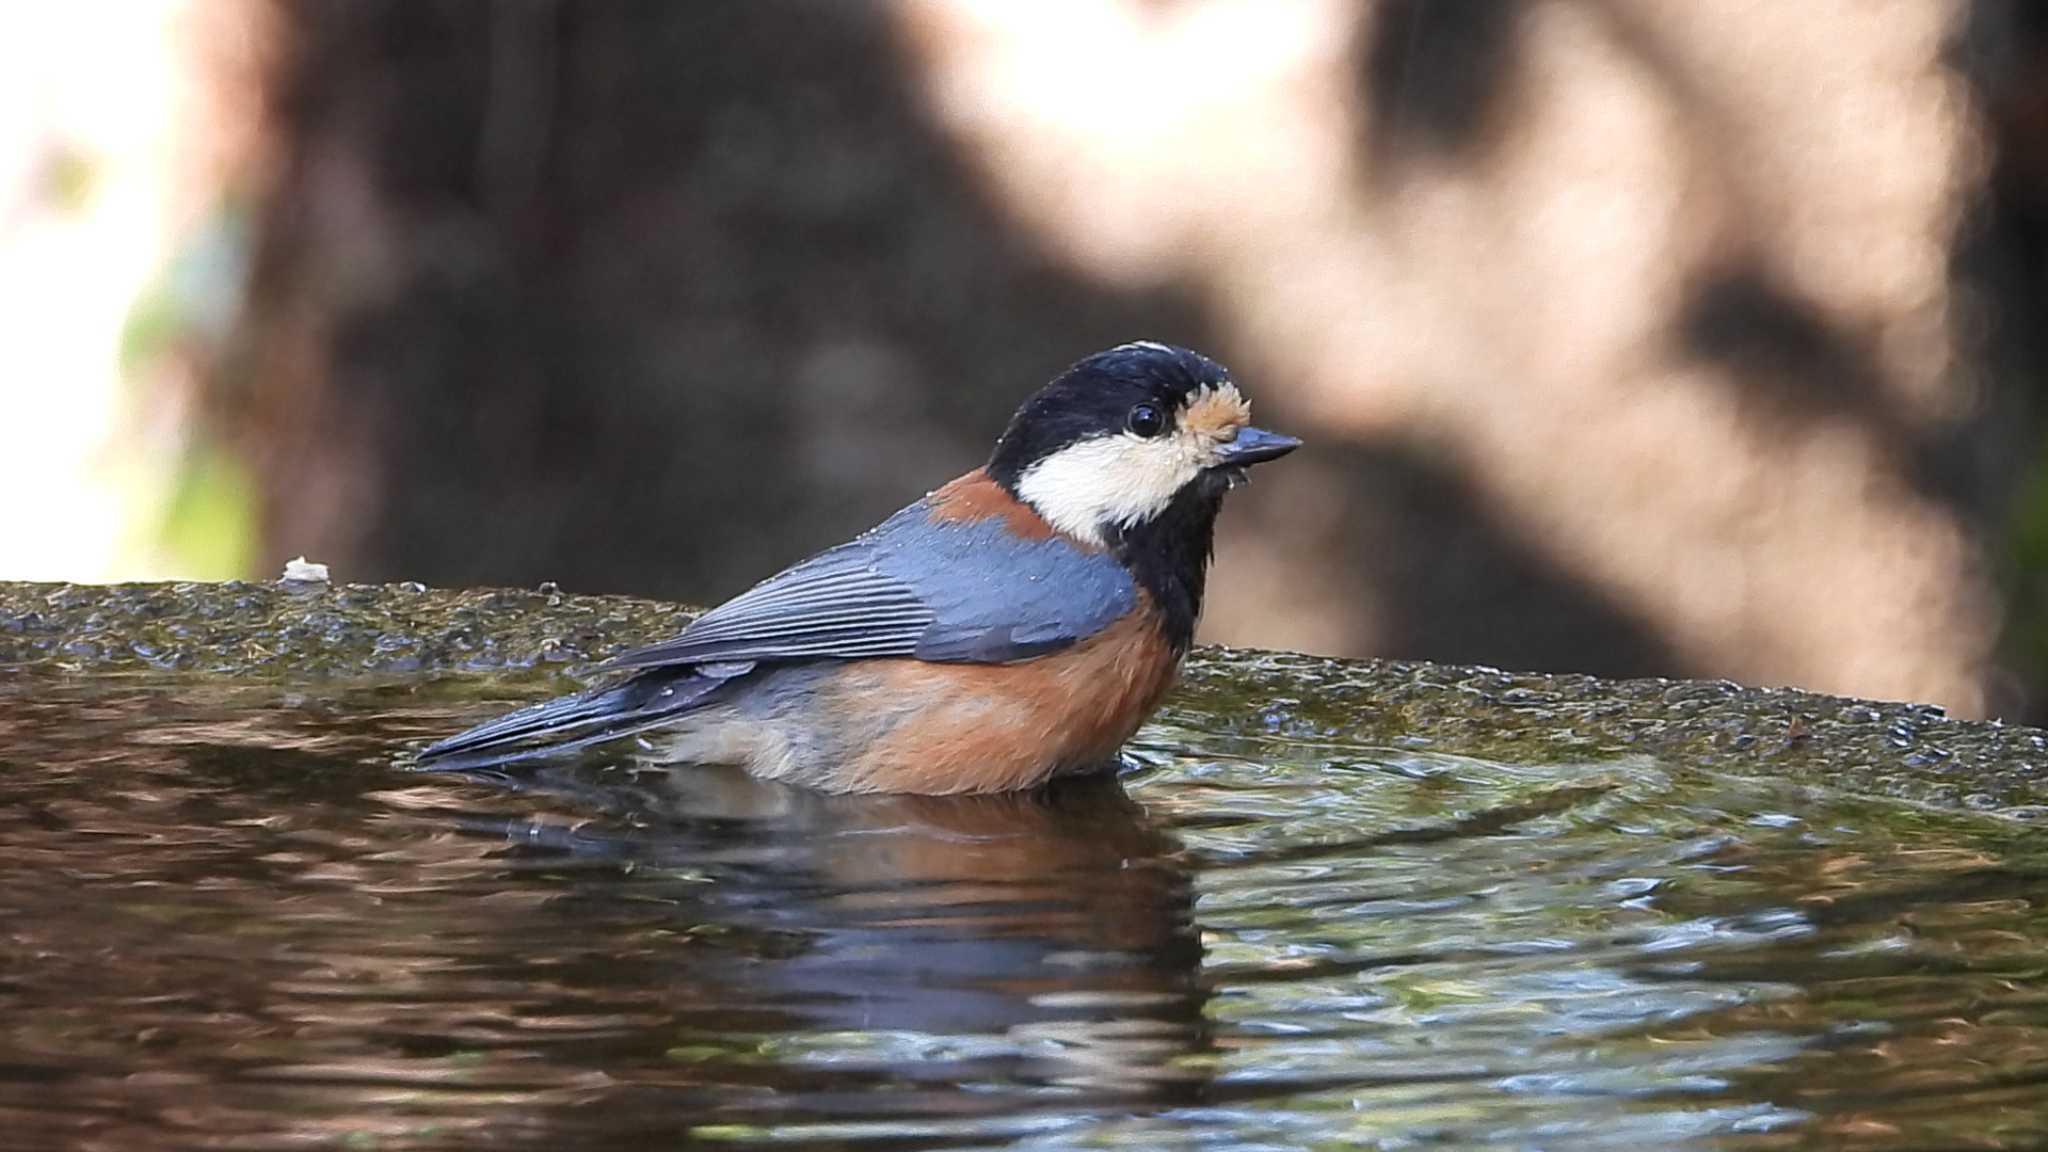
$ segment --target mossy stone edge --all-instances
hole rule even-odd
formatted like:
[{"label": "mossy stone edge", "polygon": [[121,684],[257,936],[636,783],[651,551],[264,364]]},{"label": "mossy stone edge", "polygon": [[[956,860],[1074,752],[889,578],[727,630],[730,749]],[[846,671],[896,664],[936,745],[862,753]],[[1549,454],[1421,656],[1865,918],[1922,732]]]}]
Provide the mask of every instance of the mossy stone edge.
[{"label": "mossy stone edge", "polygon": [[[1539,674],[1404,661],[1362,661],[1211,648],[1198,651],[1164,720],[1263,748],[1328,743],[1473,756],[1522,763],[1605,762],[1636,755],[1747,775],[1765,774],[1941,806],[2029,819],[2048,818],[2048,733],[2026,727],[1953,719],[1931,706],[1858,700],[1789,689],[1755,689],[1723,681],[1611,680],[1577,674]],[[646,599],[565,594],[554,588],[438,591],[416,584],[368,585],[227,582],[96,585],[0,582],[0,669],[28,675],[140,675],[270,681],[446,681],[468,675],[564,678],[617,651],[671,635],[695,614],[690,608]]]}]

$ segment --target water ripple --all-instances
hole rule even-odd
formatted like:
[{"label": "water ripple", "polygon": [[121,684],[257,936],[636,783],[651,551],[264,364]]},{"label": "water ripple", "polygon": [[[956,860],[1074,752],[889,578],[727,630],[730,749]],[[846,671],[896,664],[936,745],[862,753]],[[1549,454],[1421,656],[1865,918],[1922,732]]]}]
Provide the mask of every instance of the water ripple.
[{"label": "water ripple", "polygon": [[1128,779],[1080,781],[1045,796],[955,800],[818,798],[711,770],[670,775],[601,760],[490,779],[409,775],[391,749],[453,720],[445,700],[379,688],[297,696],[269,689],[71,681],[0,699],[0,1119],[12,1147],[499,1146],[573,1149],[735,1143],[869,1148],[1682,1147],[1716,1148],[2018,1146],[2048,1140],[2048,852],[2018,824],[1647,759],[1527,765],[1347,743],[1327,725],[1204,723],[1186,711],[1147,731]]}]

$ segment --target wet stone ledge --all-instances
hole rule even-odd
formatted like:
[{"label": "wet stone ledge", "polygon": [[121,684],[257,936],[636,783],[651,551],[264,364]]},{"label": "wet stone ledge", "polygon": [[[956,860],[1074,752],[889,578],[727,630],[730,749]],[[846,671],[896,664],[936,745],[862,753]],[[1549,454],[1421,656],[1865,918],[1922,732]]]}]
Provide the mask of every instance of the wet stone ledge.
[{"label": "wet stone ledge", "polygon": [[[1934,707],[1864,701],[1786,689],[1751,689],[1725,682],[1604,679],[1396,661],[1357,661],[1211,648],[1197,653],[1161,724],[1244,740],[1248,756],[1279,748],[1358,747],[1472,756],[1505,763],[1612,763],[1632,756],[1743,775],[1763,775],[2027,819],[2048,819],[2048,734],[2036,729],[1951,719]],[[631,598],[570,595],[555,589],[441,591],[414,584],[228,583],[81,585],[0,582],[0,676],[148,675],[278,681],[504,678],[563,679],[618,651],[674,634],[694,613],[673,604]]]},{"label": "wet stone ledge", "polygon": [[630,598],[568,595],[548,586],[533,590],[430,590],[421,585],[331,585],[324,583],[168,583],[89,585],[0,582],[0,665],[91,673],[150,671],[245,678],[352,678],[566,669],[602,659],[621,648],[675,632],[695,614],[677,605]]}]

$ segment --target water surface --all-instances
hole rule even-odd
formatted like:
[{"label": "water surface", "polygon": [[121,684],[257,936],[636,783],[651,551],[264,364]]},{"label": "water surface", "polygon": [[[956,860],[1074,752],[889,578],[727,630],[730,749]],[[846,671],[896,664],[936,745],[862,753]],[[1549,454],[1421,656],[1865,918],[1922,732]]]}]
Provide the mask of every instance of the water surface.
[{"label": "water surface", "polygon": [[1040,796],[978,799],[825,798],[716,772],[639,772],[608,758],[497,779],[410,774],[392,753],[548,688],[479,682],[281,690],[188,679],[32,674],[0,686],[0,1143],[8,1148],[926,1147],[2023,1148],[2048,1139],[2048,852],[2030,824],[1648,757],[1528,765],[1379,746],[1267,711],[1226,726],[1186,699],[1132,750],[1141,771]]}]

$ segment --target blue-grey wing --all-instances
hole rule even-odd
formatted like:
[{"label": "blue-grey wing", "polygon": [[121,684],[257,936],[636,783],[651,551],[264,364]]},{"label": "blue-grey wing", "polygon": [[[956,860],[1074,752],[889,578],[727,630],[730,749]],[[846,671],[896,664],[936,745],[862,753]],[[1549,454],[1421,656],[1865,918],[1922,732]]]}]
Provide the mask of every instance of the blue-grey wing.
[{"label": "blue-grey wing", "polygon": [[1021,539],[998,520],[934,520],[921,500],[855,540],[799,563],[706,613],[672,640],[624,654],[610,663],[619,668],[719,662],[908,657],[941,662],[1008,663],[1055,651],[1095,633],[1136,607],[1138,592],[1128,573],[1112,558],[1058,538]]}]

